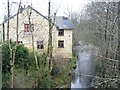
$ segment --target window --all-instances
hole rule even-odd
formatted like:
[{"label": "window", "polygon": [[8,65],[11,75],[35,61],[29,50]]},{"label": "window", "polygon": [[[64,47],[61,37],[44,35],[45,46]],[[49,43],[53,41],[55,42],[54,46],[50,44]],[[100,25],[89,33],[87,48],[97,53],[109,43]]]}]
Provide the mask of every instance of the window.
[{"label": "window", "polygon": [[64,41],[63,40],[59,40],[58,43],[58,48],[64,48]]},{"label": "window", "polygon": [[64,21],[65,20],[68,20],[68,18],[63,16]]},{"label": "window", "polygon": [[[22,44],[23,42],[22,41],[18,41],[18,44]],[[17,42],[17,41],[16,40],[16,42]]]},{"label": "window", "polygon": [[58,36],[64,36],[64,29],[59,29],[58,34]]},{"label": "window", "polygon": [[18,44],[22,44],[22,41],[18,41]]},{"label": "window", "polygon": [[44,48],[43,41],[37,41],[37,49],[43,49]]},{"label": "window", "polygon": [[33,32],[34,30],[34,24],[24,24],[24,32]]}]

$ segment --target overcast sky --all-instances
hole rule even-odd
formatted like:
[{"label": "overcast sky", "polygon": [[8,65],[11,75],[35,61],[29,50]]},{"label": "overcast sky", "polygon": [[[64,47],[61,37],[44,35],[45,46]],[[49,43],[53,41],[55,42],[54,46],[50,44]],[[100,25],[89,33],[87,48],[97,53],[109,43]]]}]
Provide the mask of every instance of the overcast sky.
[{"label": "overcast sky", "polygon": [[[58,16],[65,16],[65,13],[68,13],[68,11],[72,12],[77,11],[81,11],[83,9],[84,5],[88,3],[89,0],[51,0],[51,2],[52,10],[54,11],[58,10],[57,15]],[[21,0],[22,1],[22,5],[27,5],[25,6],[30,5],[31,5],[31,1],[32,3],[32,7],[38,11],[42,14],[46,16],[47,16],[48,12],[47,13],[48,9],[48,1],[50,0]],[[5,14],[7,14],[7,0],[0,0],[0,13],[1,11],[0,16],[0,23],[1,23]],[[15,13],[16,10],[18,5],[13,3],[9,5],[12,6],[11,9],[12,11],[10,12]],[[10,2],[19,2],[20,0],[10,0]]]}]

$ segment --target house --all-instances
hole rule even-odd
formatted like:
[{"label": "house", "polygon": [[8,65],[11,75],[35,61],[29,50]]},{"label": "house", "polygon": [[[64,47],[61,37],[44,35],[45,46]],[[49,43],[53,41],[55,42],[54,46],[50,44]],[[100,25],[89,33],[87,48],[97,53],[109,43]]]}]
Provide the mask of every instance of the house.
[{"label": "house", "polygon": [[[35,50],[39,52],[47,52],[48,44],[49,31],[49,27],[48,18],[44,16],[40,13],[30,6],[28,6],[28,7],[20,9],[19,18],[18,35],[18,43],[22,43],[23,44],[31,50],[32,50],[32,44],[34,44]],[[71,58],[72,56],[72,32],[74,28],[74,27],[70,21],[67,17],[62,17],[63,16],[59,17],[55,17],[55,24],[52,30],[52,40],[53,52],[53,56],[57,58]],[[15,42],[17,37],[16,32],[17,14],[16,14],[10,18],[9,36],[9,38],[13,40]],[[0,25],[1,31],[5,31],[4,32],[2,36],[6,41],[7,37],[7,20]],[[30,27],[29,21],[32,23]],[[32,38],[32,34],[33,36],[35,38]],[[30,16],[30,20],[29,20],[29,16]]]}]

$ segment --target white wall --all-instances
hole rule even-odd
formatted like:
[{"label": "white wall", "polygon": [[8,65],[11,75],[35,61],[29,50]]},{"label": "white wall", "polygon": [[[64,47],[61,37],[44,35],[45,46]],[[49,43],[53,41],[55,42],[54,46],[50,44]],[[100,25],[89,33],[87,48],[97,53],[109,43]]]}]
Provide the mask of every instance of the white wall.
[{"label": "white wall", "polygon": [[[34,42],[35,50],[37,50],[41,52],[45,52],[47,51],[48,41],[49,28],[48,27],[48,20],[47,20],[34,11],[32,11],[31,18],[31,23],[34,24],[34,33],[33,31],[34,38]],[[63,36],[58,36],[58,31],[55,26],[53,29],[53,54],[55,57],[70,58],[71,58],[72,54],[72,30],[64,30],[64,36],[62,37]],[[32,35],[25,34],[24,31],[24,23],[29,23],[28,20],[29,10],[27,9],[25,10],[24,10],[22,14],[19,14],[19,30],[18,28],[19,32],[18,31],[19,35],[19,41],[22,41],[24,45],[30,49],[31,51],[32,49]],[[10,38],[14,41],[16,41],[16,25],[17,21],[16,17],[17,19],[16,15],[14,18],[10,19]],[[44,46],[44,50],[39,50],[35,47],[37,47],[37,41],[40,41],[43,40]],[[64,48],[58,48],[58,40],[64,40]],[[7,25],[7,21],[5,24],[5,36],[8,36],[7,35],[7,27],[6,29]],[[6,40],[7,37],[6,37],[5,37]]]}]

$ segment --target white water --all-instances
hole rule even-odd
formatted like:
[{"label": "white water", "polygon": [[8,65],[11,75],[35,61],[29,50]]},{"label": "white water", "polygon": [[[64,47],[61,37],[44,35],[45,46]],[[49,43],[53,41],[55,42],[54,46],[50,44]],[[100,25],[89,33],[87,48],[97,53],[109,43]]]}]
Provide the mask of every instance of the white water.
[{"label": "white water", "polygon": [[75,81],[76,82],[72,82],[71,84],[71,88],[81,88],[80,80],[78,76]]},{"label": "white water", "polygon": [[76,48],[76,54],[78,57],[76,64],[77,62],[77,68],[76,68],[74,77],[71,83],[71,89],[80,88],[89,88],[91,84],[92,77],[89,76],[93,76],[95,71],[95,62],[96,50],[90,47],[92,46],[88,45],[82,45],[77,47]]}]

